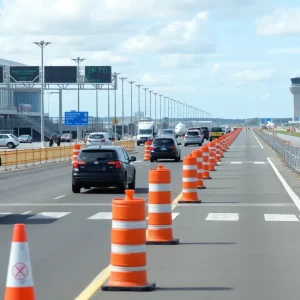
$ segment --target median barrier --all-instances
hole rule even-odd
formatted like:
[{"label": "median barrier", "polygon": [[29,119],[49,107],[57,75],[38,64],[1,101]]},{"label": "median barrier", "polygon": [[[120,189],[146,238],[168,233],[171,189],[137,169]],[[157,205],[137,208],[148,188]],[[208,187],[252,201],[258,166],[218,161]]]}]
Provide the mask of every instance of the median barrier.
[{"label": "median barrier", "polygon": [[4,300],[35,300],[35,294],[31,263],[27,238],[26,229],[24,224],[15,224],[13,230],[12,243],[10,253],[8,269],[7,273],[6,286]]},{"label": "median barrier", "polygon": [[146,244],[151,245],[174,245],[179,243],[179,239],[173,238],[172,221],[172,203],[171,180],[171,172],[169,169],[165,169],[162,165],[158,165],[157,169],[153,169],[149,170],[149,182],[148,205],[148,229],[147,240]]},{"label": "median barrier", "polygon": [[216,171],[215,167],[216,163],[216,152],[215,141],[213,141],[208,144],[209,152],[209,170],[212,171]]},{"label": "median barrier", "polygon": [[196,158],[197,160],[197,189],[206,189],[206,186],[204,186],[203,179],[202,162],[203,164],[203,155],[201,151],[199,150],[195,150],[193,151],[192,152],[192,156]]},{"label": "median barrier", "polygon": [[203,174],[202,172],[203,178],[204,179],[212,179],[210,175],[209,166],[209,149],[207,145],[200,147],[200,151],[202,152],[203,158],[202,166]]},{"label": "median barrier", "polygon": [[149,283],[147,279],[147,272],[146,267],[147,263],[146,232],[146,205],[144,199],[133,198],[134,190],[125,190],[126,195],[124,199],[113,199],[112,204],[112,218],[111,241],[110,270],[110,277],[107,283],[101,286],[102,291],[151,291],[155,289],[156,285],[155,283]]}]

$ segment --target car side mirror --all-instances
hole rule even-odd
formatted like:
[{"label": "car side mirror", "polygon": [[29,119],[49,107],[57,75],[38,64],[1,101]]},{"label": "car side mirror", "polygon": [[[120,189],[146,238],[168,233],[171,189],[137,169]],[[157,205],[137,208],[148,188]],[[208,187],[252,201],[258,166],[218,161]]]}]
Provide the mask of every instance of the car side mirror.
[{"label": "car side mirror", "polygon": [[183,144],[182,143],[178,143],[179,146]]},{"label": "car side mirror", "polygon": [[131,163],[132,162],[136,161],[136,157],[135,156],[131,156],[130,159]]}]

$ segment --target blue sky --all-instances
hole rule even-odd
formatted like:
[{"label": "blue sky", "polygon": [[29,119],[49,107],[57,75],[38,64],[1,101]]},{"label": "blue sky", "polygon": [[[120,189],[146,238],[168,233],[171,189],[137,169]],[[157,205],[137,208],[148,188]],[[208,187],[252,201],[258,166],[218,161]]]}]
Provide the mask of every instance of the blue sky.
[{"label": "blue sky", "polygon": [[[85,0],[51,0],[0,0],[0,37],[1,57],[31,65],[40,65],[39,49],[30,42],[44,40],[53,42],[45,50],[45,65],[73,65],[71,58],[79,56],[87,58],[83,65],[111,65],[114,71],[157,92],[211,113],[213,117],[234,118],[267,117],[292,117],[292,95],[289,90],[291,76],[300,76],[300,67],[298,63],[300,51],[300,2],[293,0],[280,1],[262,0],[146,0]],[[81,92],[81,108],[95,116],[95,92]],[[64,100],[63,111],[76,109],[78,95],[72,91],[63,93]],[[99,92],[99,116],[107,116],[107,92]],[[125,116],[130,114],[130,85],[126,82],[124,91],[125,99]],[[57,96],[53,94],[50,98],[50,114],[55,117],[58,113]],[[117,110],[117,114],[121,116],[121,92],[119,83]],[[137,111],[137,88],[134,87],[134,111]],[[114,109],[113,102],[111,108],[111,116]],[[19,26],[21,20],[28,20]],[[48,107],[46,96],[46,113]]]}]

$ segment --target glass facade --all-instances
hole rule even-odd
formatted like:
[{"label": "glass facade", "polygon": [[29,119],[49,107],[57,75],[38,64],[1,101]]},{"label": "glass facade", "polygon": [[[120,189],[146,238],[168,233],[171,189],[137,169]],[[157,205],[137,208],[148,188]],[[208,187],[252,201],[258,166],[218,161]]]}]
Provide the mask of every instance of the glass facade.
[{"label": "glass facade", "polygon": [[[18,111],[30,112],[34,112],[38,113],[41,109],[41,105],[40,101],[41,97],[39,88],[36,92],[31,91],[27,92],[25,88],[24,91],[14,91],[14,92],[4,89],[0,89],[0,114],[2,109],[14,109]],[[3,59],[0,58],[0,66],[26,66],[23,64]]]}]

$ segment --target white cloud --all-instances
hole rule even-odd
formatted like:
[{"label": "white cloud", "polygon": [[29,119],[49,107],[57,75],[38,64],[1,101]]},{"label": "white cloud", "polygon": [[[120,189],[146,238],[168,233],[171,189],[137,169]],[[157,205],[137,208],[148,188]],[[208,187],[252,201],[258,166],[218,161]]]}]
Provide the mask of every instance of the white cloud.
[{"label": "white cloud", "polygon": [[277,53],[280,54],[292,54],[299,55],[300,53],[300,48],[276,48],[278,49],[273,49],[269,50],[269,53],[274,54],[274,53],[277,54]]},{"label": "white cloud", "polygon": [[172,85],[173,83],[174,77],[173,75],[165,74],[155,74],[147,73],[143,75],[142,80],[142,84],[152,86],[165,86]]},{"label": "white cloud", "polygon": [[256,30],[259,35],[266,35],[273,36],[297,34],[300,34],[300,8],[290,8],[286,9],[278,9],[273,12],[272,15],[261,17],[257,22],[256,26]]},{"label": "white cloud", "polygon": [[160,58],[160,66],[164,68],[196,68],[204,63],[204,59],[202,56],[193,54],[168,54],[166,55],[161,55]]},{"label": "white cloud", "polygon": [[211,69],[210,74],[210,75],[215,76],[213,75],[218,75],[220,72],[221,68],[221,64],[217,63],[213,64],[213,65]]},{"label": "white cloud", "polygon": [[266,93],[262,96],[262,100],[266,100],[270,98],[272,95],[272,94],[268,92]]},{"label": "white cloud", "polygon": [[241,84],[249,82],[261,82],[269,79],[273,77],[275,73],[276,72],[272,69],[271,69],[251,70],[249,69],[244,71],[238,72],[232,75],[232,80],[233,78],[236,82],[237,83]]},{"label": "white cloud", "polygon": [[129,38],[126,42],[121,45],[121,48],[124,52],[133,54],[158,53],[174,53],[172,54],[184,53],[188,54],[195,53],[209,53],[215,51],[215,45],[205,37],[205,24],[208,14],[205,12],[201,13],[198,13],[196,17],[188,21],[173,21],[164,26],[158,24],[154,24],[154,28],[148,28],[147,32],[139,34]]}]

